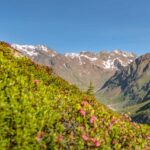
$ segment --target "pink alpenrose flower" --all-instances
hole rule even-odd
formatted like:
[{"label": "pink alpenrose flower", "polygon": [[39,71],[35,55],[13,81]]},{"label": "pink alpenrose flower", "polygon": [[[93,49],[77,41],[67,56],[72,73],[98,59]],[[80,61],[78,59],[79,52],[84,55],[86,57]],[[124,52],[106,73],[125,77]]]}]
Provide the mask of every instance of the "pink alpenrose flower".
[{"label": "pink alpenrose flower", "polygon": [[96,116],[92,116],[90,119],[90,123],[93,124],[97,118]]},{"label": "pink alpenrose flower", "polygon": [[34,82],[34,84],[39,84],[40,81],[36,79],[32,82]]},{"label": "pink alpenrose flower", "polygon": [[88,137],[85,133],[84,135],[83,133],[82,138],[84,141],[88,141],[89,138]]},{"label": "pink alpenrose flower", "polygon": [[86,114],[86,113],[83,109],[79,109],[81,110],[79,111],[82,116],[85,116]]},{"label": "pink alpenrose flower", "polygon": [[99,147],[100,145],[99,141],[97,139],[93,138],[91,139],[93,143],[96,147]]},{"label": "pink alpenrose flower", "polygon": [[147,139],[150,140],[150,135],[149,136],[148,134]]}]

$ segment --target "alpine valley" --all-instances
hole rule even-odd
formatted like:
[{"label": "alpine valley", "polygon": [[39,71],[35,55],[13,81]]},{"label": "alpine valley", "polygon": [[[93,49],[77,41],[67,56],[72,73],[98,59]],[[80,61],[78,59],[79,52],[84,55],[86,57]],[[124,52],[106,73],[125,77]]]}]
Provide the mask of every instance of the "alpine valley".
[{"label": "alpine valley", "polygon": [[111,107],[114,109],[121,111],[128,112],[132,112],[132,117],[135,121],[143,123],[147,123],[150,124],[150,54],[146,54],[144,55],[139,57],[133,62],[129,65],[121,70],[122,71],[117,71],[96,93],[97,97],[104,97],[102,98],[110,100],[108,101],[104,101],[105,105],[107,103]]},{"label": "alpine valley", "polygon": [[83,51],[79,53],[72,53],[60,54],[53,50],[45,46],[41,45],[36,46],[30,45],[26,45],[12,44],[11,46],[16,49],[23,54],[31,59],[35,62],[49,67],[53,69],[56,74],[64,79],[70,83],[75,85],[83,91],[86,91],[91,83],[94,87],[94,91],[96,98],[113,110],[118,112],[129,113],[134,121],[150,124],[150,54],[146,54],[139,57],[135,54],[128,52],[120,50],[108,51],[102,51],[98,53],[95,53],[87,51]]}]

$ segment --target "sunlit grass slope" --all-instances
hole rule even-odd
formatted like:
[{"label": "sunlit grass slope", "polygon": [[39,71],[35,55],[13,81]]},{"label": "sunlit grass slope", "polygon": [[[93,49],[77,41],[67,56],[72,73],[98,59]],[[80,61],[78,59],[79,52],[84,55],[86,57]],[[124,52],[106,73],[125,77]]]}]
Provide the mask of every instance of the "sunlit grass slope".
[{"label": "sunlit grass slope", "polygon": [[30,60],[21,56],[7,44],[3,42],[0,42],[0,149],[13,150],[11,149],[20,150],[30,150],[38,149],[42,150],[65,149],[101,149],[105,150],[114,149],[128,149],[126,150],[135,149],[150,149],[150,128],[147,126],[135,124],[126,116],[122,116],[114,113],[101,104],[98,103],[92,96],[88,96],[84,93],[82,93],[74,86],[70,85],[60,78],[54,75],[50,69],[35,64]]}]

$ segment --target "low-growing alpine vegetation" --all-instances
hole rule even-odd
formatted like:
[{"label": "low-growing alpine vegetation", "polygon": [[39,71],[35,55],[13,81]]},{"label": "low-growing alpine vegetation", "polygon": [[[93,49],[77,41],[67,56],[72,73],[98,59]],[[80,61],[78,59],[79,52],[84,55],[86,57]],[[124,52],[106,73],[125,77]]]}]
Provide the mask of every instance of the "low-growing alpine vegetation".
[{"label": "low-growing alpine vegetation", "polygon": [[35,149],[39,150],[76,149],[82,150],[87,149],[96,149],[109,150],[113,149],[117,150],[121,150],[141,149],[146,150],[150,149],[150,127],[145,125],[136,124],[126,115],[120,115],[113,112],[95,100],[93,96],[79,91],[75,86],[69,84],[54,74],[51,69],[35,64],[30,60],[21,56],[18,52],[2,41],[0,44],[0,149],[13,150],[26,150]]}]

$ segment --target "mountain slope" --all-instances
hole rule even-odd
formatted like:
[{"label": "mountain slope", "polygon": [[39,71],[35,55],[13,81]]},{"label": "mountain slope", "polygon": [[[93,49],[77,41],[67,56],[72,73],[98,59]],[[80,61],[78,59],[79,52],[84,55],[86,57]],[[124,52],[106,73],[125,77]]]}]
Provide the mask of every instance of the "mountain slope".
[{"label": "mountain slope", "polygon": [[[150,112],[150,108],[148,104],[145,105],[147,106],[142,106],[142,108],[139,107],[142,105],[146,102],[147,103],[150,99],[150,54],[146,54],[138,58],[132,63],[121,71],[117,72],[112,78],[110,78],[98,92],[97,90],[97,96],[98,98],[101,94],[102,95],[109,100],[108,104],[113,104],[114,107],[119,108],[117,109],[124,107],[129,109],[129,107],[134,108],[131,106],[135,105],[140,109],[138,110],[137,108],[135,114],[137,115],[132,118],[134,118],[140,122],[143,122],[150,123],[150,118],[149,114]],[[143,116],[142,118],[139,116]],[[147,118],[147,121],[146,120],[146,119],[143,118]]]},{"label": "mountain slope", "polygon": [[57,75],[61,77],[67,81],[78,86],[79,88],[86,91],[91,81],[95,89],[95,91],[105,83],[115,72],[116,71],[129,64],[134,60],[136,56],[134,54],[116,50],[112,52],[103,52],[97,53],[87,52],[73,53],[59,54],[52,50],[44,46],[39,46],[23,45],[13,44],[12,46],[33,60],[37,63],[45,65],[51,67]]},{"label": "mountain slope", "polygon": [[145,105],[139,108],[132,116],[133,120],[137,122],[142,123],[150,124],[150,99],[149,102]]},{"label": "mountain slope", "polygon": [[37,65],[28,59],[24,57],[14,49],[4,42],[0,42],[0,101],[0,145],[1,149],[82,149],[96,149],[94,148],[103,149],[148,149],[150,146],[150,128],[147,126],[135,124],[126,116],[122,116],[114,113],[102,105],[95,101],[93,97],[80,92],[77,88],[69,84],[57,76],[48,68]]}]

